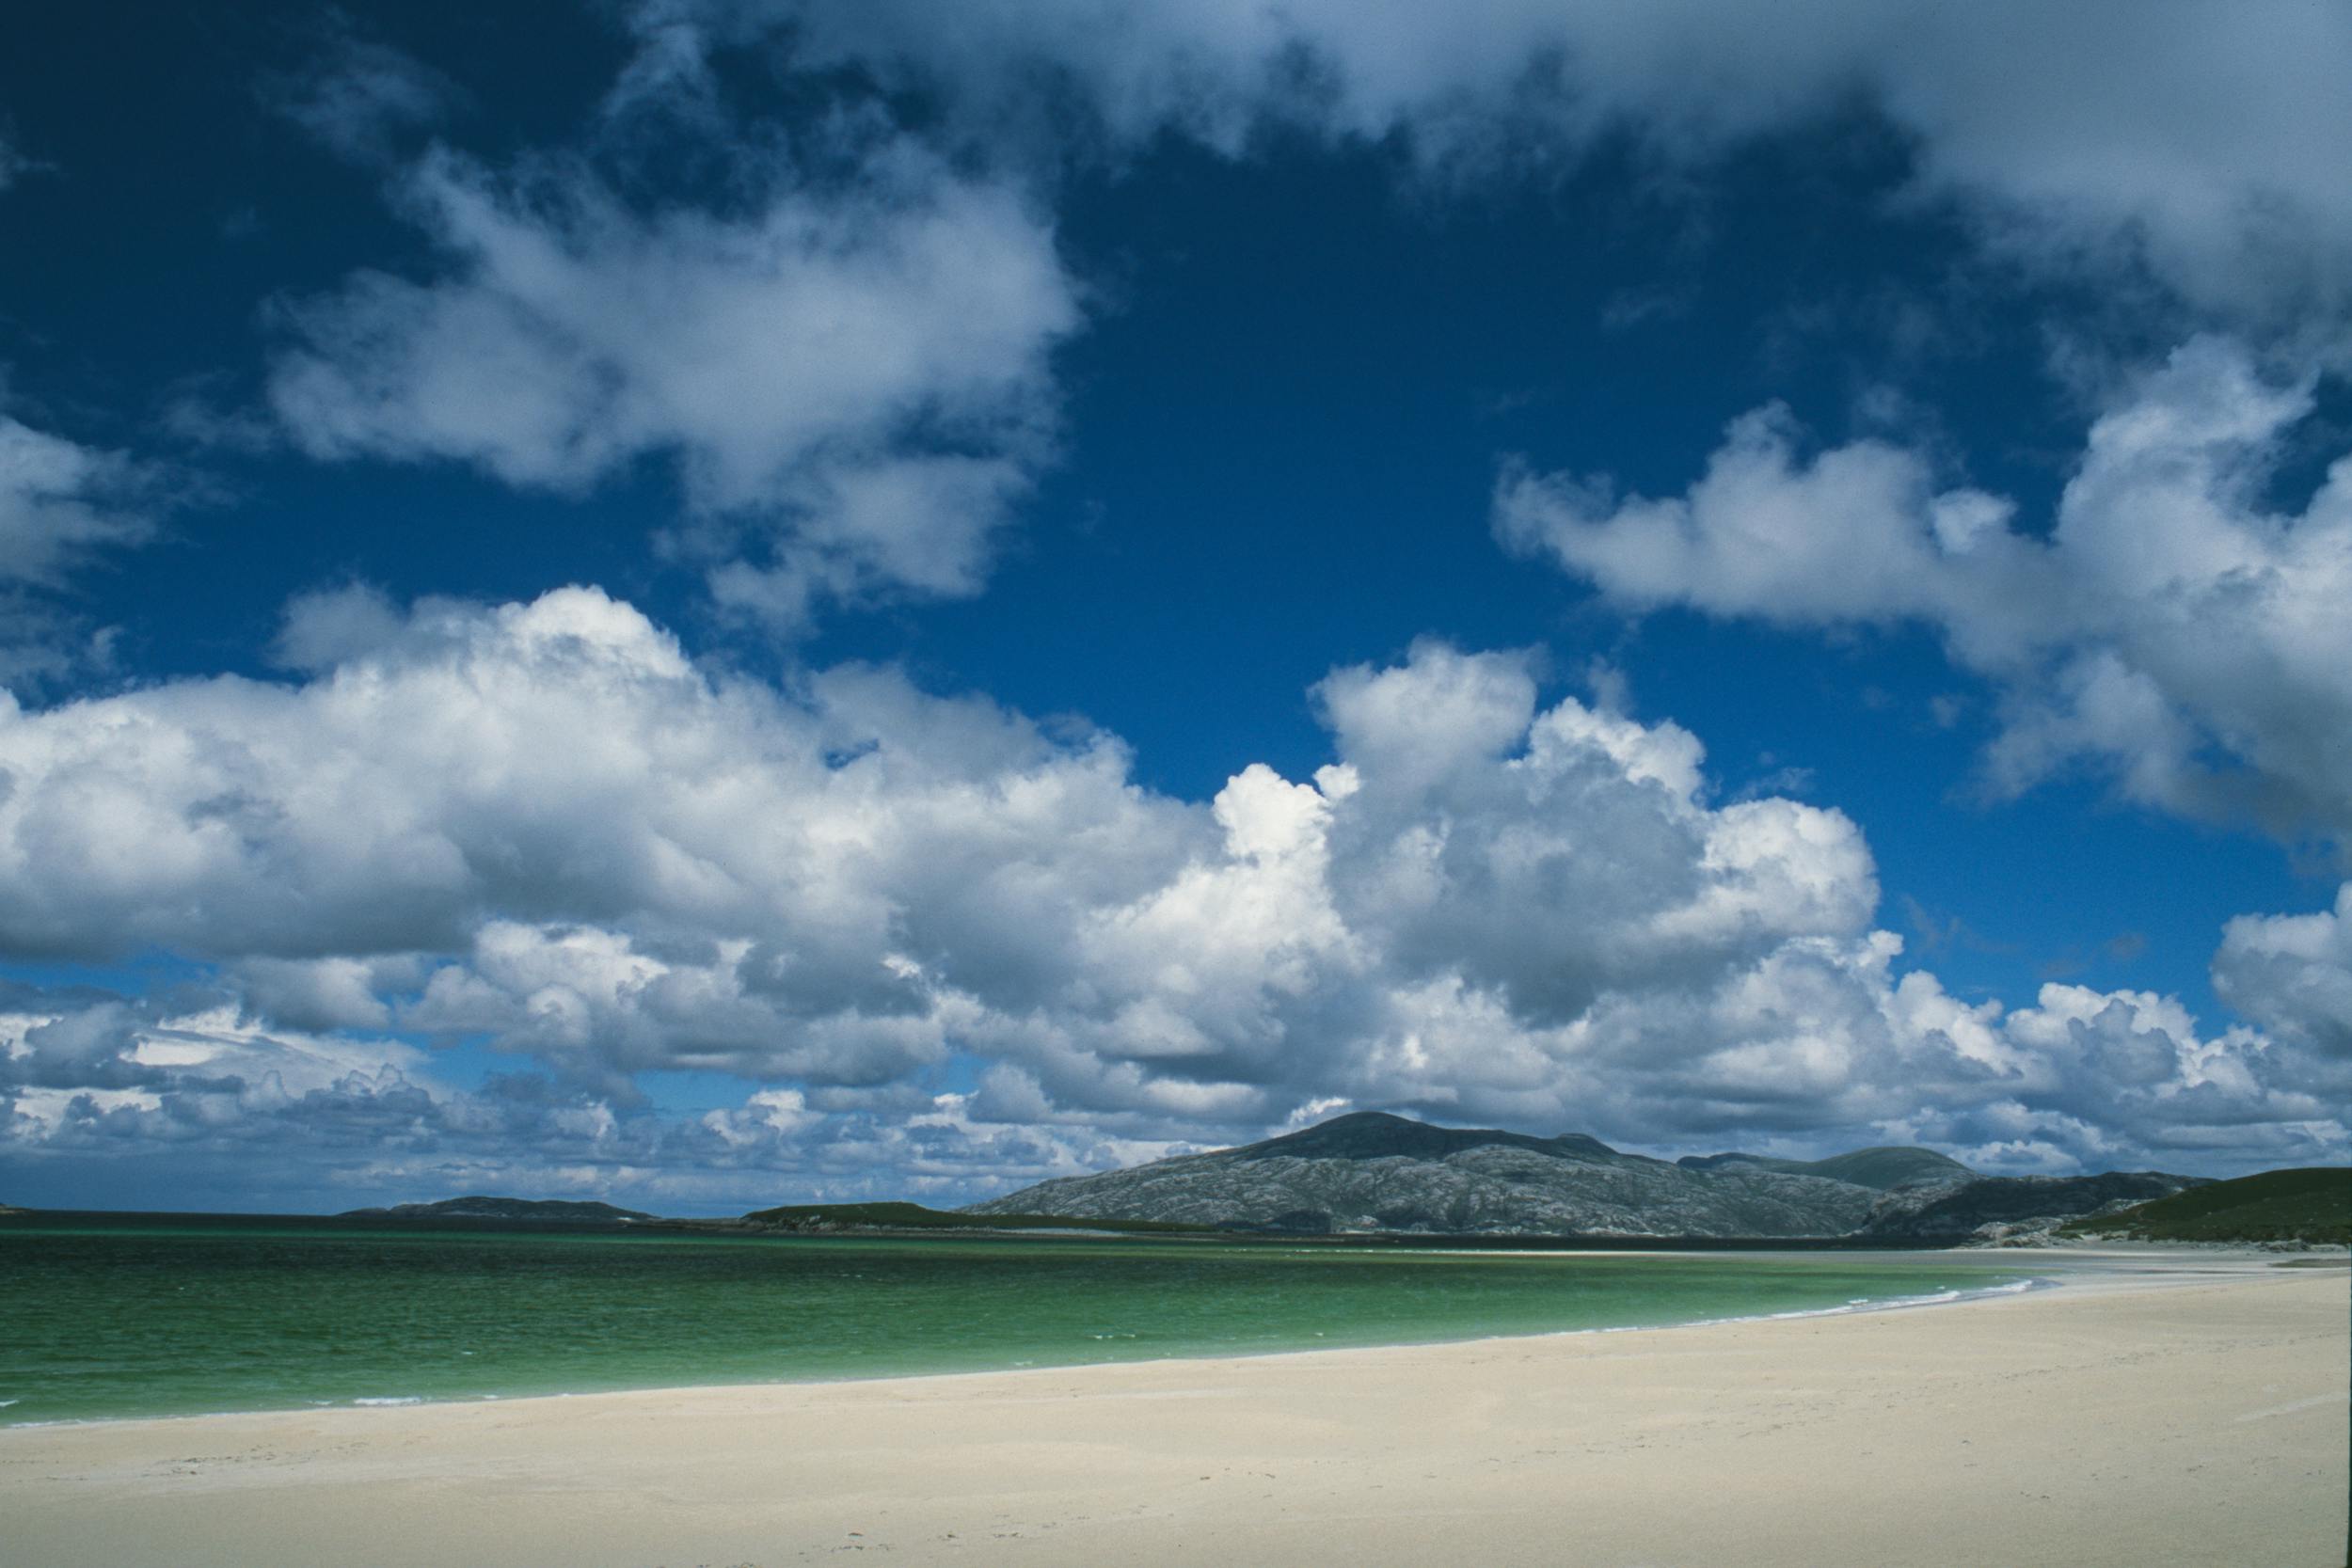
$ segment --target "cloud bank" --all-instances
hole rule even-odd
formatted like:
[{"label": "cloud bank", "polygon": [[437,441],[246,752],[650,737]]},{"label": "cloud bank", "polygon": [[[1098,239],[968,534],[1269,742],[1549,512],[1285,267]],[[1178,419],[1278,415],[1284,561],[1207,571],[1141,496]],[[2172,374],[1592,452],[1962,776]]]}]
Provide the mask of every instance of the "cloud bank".
[{"label": "cloud bank", "polygon": [[[287,641],[317,667],[294,683],[196,680],[0,716],[0,949],[89,961],[156,947],[209,965],[237,1029],[483,1043],[518,1058],[514,1096],[583,1115],[576,1161],[618,1160],[638,1137],[700,1181],[732,1166],[679,1152],[677,1123],[644,1110],[641,1073],[690,1069],[744,1080],[742,1107],[703,1129],[762,1170],[817,1171],[834,1142],[931,1130],[940,1191],[969,1191],[1000,1139],[1034,1138],[1006,1176],[1102,1153],[1232,1140],[1340,1101],[1665,1143],[1931,1138],[2019,1168],[2173,1155],[2240,1161],[2342,1148],[2344,1131],[2313,1092],[2332,1059],[2299,1035],[2206,1034],[2170,999],[2053,986],[2018,1012],[1956,1000],[1871,924],[1879,896],[1867,845],[1842,814],[1779,798],[1714,804],[1694,736],[1565,698],[1546,705],[1526,656],[1421,644],[1396,665],[1339,669],[1315,689],[1333,760],[1303,782],[1252,765],[1204,803],[1143,789],[1114,736],[1053,733],[980,699],[929,696],[888,669],[840,667],[786,689],[698,668],[665,631],[594,589],[499,607],[428,601],[405,613],[355,594],[301,607]],[[117,1012],[86,1028],[64,1007],[11,1051],[17,1141],[42,1148],[103,1114],[237,1124],[268,1072],[250,1060],[158,1063]],[[456,1157],[478,1096],[432,1090],[429,1057],[396,1041],[364,1077],[427,1098],[416,1148]]]},{"label": "cloud bank", "polygon": [[[1331,759],[1305,780],[1249,766],[1204,802],[1144,788],[1123,744],[853,665],[764,683],[703,665],[633,607],[580,587],[506,606],[322,594],[294,607],[278,649],[294,678],[181,680],[49,705],[0,705],[0,953],[87,964],[159,951],[199,966],[186,997],[19,989],[0,1022],[0,1123],[12,1159],[81,1171],[166,1149],[191,1174],[253,1165],[372,1196],[495,1171],[714,1205],[808,1193],[960,1195],[1366,1104],[1656,1143],[1736,1142],[1788,1150],[1918,1137],[1995,1169],[2167,1162],[2209,1169],[2344,1156],[2352,909],[2233,921],[2214,959],[2214,985],[2252,1024],[2210,1032],[2172,996],[2048,985],[2021,1008],[1956,997],[1880,929],[1870,849],[1842,814],[1778,797],[1721,800],[1689,732],[1543,690],[1529,657],[1422,643],[1393,664],[1337,669],[1313,692]],[[1628,499],[1595,475],[1505,472],[1494,526],[1633,613],[1672,605],[1800,629],[1924,624],[2000,695],[1982,778],[2004,793],[2084,767],[2152,807],[2346,844],[2352,773],[2352,466],[2291,501],[2273,491],[2352,303],[2350,17],[2328,8],[2187,8],[2156,29],[2123,3],[1888,10],[1858,3],[1412,6],[662,0],[629,14],[637,51],[578,146],[493,166],[447,148],[401,155],[450,111],[453,89],[405,56],[347,38],[278,107],[345,157],[393,168],[392,199],[437,254],[403,276],[367,270],[272,309],[271,411],[312,459],[459,463],[512,486],[572,496],[660,474],[680,500],[662,535],[723,604],[788,632],[826,603],[978,593],[996,537],[1056,452],[1057,354],[1089,304],[1057,241],[1051,205],[1075,142],[1115,173],[1165,135],[1250,157],[1270,130],[1393,148],[1433,182],[1555,166],[1608,145],[1676,181],[1761,137],[1860,129],[1900,149],[1892,204],[1957,215],[1985,257],[2131,299],[2135,332],[2215,328],[2105,405],[2054,517],[2037,520],[1888,440],[1813,450],[1785,409],[1746,415],[1683,495]],[[29,594],[151,531],[128,460],[0,420],[0,578]],[[724,192],[669,193],[606,154],[656,118],[724,152]],[[786,134],[724,101],[721,55],[755,48],[832,111]],[[641,1080],[679,1070],[734,1081],[739,1100],[700,1115],[649,1109]],[[436,1070],[453,1041],[504,1054],[516,1071],[471,1085]]]}]

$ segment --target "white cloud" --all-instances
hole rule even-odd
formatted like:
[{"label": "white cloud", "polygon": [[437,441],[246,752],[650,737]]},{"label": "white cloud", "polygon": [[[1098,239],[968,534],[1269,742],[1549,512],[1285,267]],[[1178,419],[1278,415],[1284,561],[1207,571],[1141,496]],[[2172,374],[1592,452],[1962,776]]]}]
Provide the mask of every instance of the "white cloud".
[{"label": "white cloud", "polygon": [[[309,603],[289,619],[308,675],[285,684],[195,679],[0,717],[0,950],[89,958],[151,947],[210,962],[270,1027],[478,1038],[553,1072],[531,1122],[578,1160],[676,1161],[708,1174],[761,1139],[767,1160],[911,1159],[946,1192],[978,1180],[990,1148],[1040,1132],[1009,1170],[1062,1165],[1112,1148],[1246,1138],[1324,1099],[1649,1141],[1877,1141],[1898,1122],[2061,1160],[2197,1146],[2324,1149],[2342,1129],[2310,1102],[2308,1043],[2238,1029],[2209,1039],[2168,999],[2054,988],[2020,1013],[1955,1001],[1871,925],[1878,889],[1863,836],[1840,813],[1773,797],[1714,804],[1695,737],[1565,699],[1544,705],[1528,657],[1421,644],[1399,665],[1339,670],[1317,689],[1336,756],[1306,783],[1250,766],[1203,805],[1144,790],[1110,736],[1049,735],[983,701],[926,696],[892,672],[849,666],[780,689],[701,670],[630,607],[580,588],[500,608],[429,601],[404,614],[359,593]],[[56,1037],[40,1092],[146,1094],[161,1117],[177,1092],[218,1098],[105,1047],[131,1021]],[[691,1132],[633,1109],[637,1074],[678,1068],[727,1072],[799,1101],[758,1101]],[[415,1147],[456,1148],[475,1101],[440,1095],[403,1058],[400,1087],[320,1101],[322,1117],[389,1115],[388,1094],[423,1093],[436,1104]],[[956,1055],[977,1064],[979,1086],[942,1123],[928,1076]]]},{"label": "white cloud", "polygon": [[0,414],[0,580],[55,588],[68,573],[106,549],[135,544],[152,536],[153,523],[137,499],[146,483],[136,466],[124,454],[84,446]]},{"label": "white cloud", "polygon": [[1618,499],[1599,481],[1507,471],[1497,492],[1494,525],[1508,546],[1550,558],[1632,610],[1674,604],[1798,627],[1924,622],[1940,629],[1954,658],[1999,685],[2003,730],[1986,754],[1987,782],[2011,794],[2080,761],[2105,767],[2130,799],[2197,816],[2247,816],[2282,833],[2312,832],[2352,842],[2352,460],[2338,462],[2300,512],[2280,511],[2264,495],[2283,442],[2312,406],[2309,388],[2270,384],[2232,342],[2198,339],[2094,423],[2046,540],[2012,528],[2009,504],[1968,489],[1936,490],[1922,456],[1867,440],[1800,460],[1786,418],[1772,411],[1737,420],[1702,479],[1682,498]]},{"label": "white cloud", "polygon": [[222,958],[460,950],[482,921],[677,920],[699,931],[801,925],[789,952],[761,959],[788,968],[841,941],[866,944],[878,964],[897,913],[870,884],[879,877],[939,885],[914,918],[951,919],[964,874],[1033,858],[1044,869],[1081,855],[1097,894],[1135,880],[1117,848],[1155,863],[1186,819],[1180,808],[1133,792],[1115,744],[1060,745],[985,703],[923,699],[890,673],[844,668],[797,694],[701,674],[668,635],[595,590],[567,590],[495,610],[428,600],[385,641],[297,686],[223,680],[175,683],[36,713],[0,708],[0,743],[15,784],[0,806],[0,872],[30,898],[0,920],[12,948],[82,954],[146,942]]},{"label": "white cloud", "polygon": [[152,470],[122,453],[87,446],[0,414],[0,685],[24,687],[108,668],[113,662],[114,630],[94,626],[73,603],[74,576],[103,562],[109,553],[146,542],[156,534],[158,480]]},{"label": "white cloud", "polygon": [[[903,138],[865,147],[849,180],[820,183],[783,166],[765,169],[766,194],[739,214],[630,209],[580,165],[550,161],[507,180],[446,151],[428,158],[405,182],[405,206],[449,257],[445,272],[422,282],[362,272],[335,293],[288,306],[269,392],[278,418],[311,456],[461,460],[516,485],[577,493],[646,457],[672,460],[699,523],[681,539],[723,560],[717,584],[728,602],[791,622],[815,595],[898,591],[951,595],[976,592],[986,569],[991,536],[1049,451],[1056,413],[1049,353],[1079,322],[1074,285],[1059,263],[1050,227],[1009,184],[962,175]],[[744,532],[766,543],[736,558]]]},{"label": "white cloud", "polygon": [[[1521,465],[1507,465],[1496,489],[1495,528],[1504,545],[1521,553],[1549,555],[1635,610],[1686,603],[1788,626],[1850,621],[1877,625],[1913,616],[1950,621],[1976,630],[1978,605],[2031,625],[2037,607],[2015,598],[2042,592],[2036,549],[2008,531],[2008,504],[1972,489],[1936,490],[1928,462],[1904,449],[1868,438],[1802,460],[1797,453],[1802,435],[1788,409],[1774,404],[1734,420],[1703,476],[1683,498],[1619,498],[1606,480],[1536,475]],[[1985,655],[2003,657],[2017,634],[2004,620]]]},{"label": "white cloud", "polygon": [[604,112],[608,121],[624,121],[636,113],[660,114],[714,122],[719,119],[717,84],[707,56],[711,44],[703,8],[696,0],[642,0],[626,13],[625,24],[637,48],[605,98]]},{"label": "white cloud", "polygon": [[2340,1063],[2352,1068],[2352,882],[2340,888],[2333,909],[2306,915],[2241,916],[2230,922],[2214,962],[2213,977],[2217,991],[2232,1006],[2281,1037],[2310,1043]]}]

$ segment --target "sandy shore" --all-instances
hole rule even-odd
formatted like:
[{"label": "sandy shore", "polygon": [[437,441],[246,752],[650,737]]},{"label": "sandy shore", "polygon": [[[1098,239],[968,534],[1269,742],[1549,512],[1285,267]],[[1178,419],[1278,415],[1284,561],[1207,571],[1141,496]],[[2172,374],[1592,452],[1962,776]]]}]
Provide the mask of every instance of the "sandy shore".
[{"label": "sandy shore", "polygon": [[14,1568],[74,1565],[485,1564],[581,1568],[791,1563],[859,1553],[908,1562],[1125,1564],[1957,1565],[2331,1565],[2344,1562],[2352,1307],[2345,1271],[2275,1269],[2267,1260],[2019,1259],[2021,1269],[2067,1275],[2067,1287],[1945,1308],[1450,1345],[859,1383],[666,1391],[480,1403],[0,1430],[0,1558]]}]

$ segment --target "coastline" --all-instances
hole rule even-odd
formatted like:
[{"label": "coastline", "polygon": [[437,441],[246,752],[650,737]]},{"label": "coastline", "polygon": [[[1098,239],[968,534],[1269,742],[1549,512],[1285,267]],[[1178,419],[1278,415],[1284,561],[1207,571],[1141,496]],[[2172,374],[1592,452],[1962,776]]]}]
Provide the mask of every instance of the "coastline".
[{"label": "coastline", "polygon": [[2346,1478],[2347,1273],[2197,1253],[2072,1269],[2068,1289],[1975,1297],[1941,1307],[1388,1347],[876,1379],[22,1427],[0,1430],[0,1508],[27,1563],[203,1563],[776,1564],[866,1549],[908,1561],[1399,1563],[1434,1560],[1789,1563],[2335,1563],[2342,1560]]},{"label": "coastline", "polygon": [[[1956,1255],[1987,1261],[1987,1274],[2024,1276],[1917,1295],[1862,1298],[1820,1307],[1665,1322],[1337,1344],[1303,1343],[1265,1349],[1174,1354],[1097,1361],[1025,1361],[1000,1366],[595,1387],[518,1394],[491,1392],[441,1395],[388,1395],[226,1410],[85,1417],[10,1422],[0,1415],[0,1433],[252,1418],[378,1409],[458,1407],[495,1403],[516,1408],[541,1402],[770,1390],[873,1383],[923,1383],[946,1379],[1075,1372],[1089,1370],[1209,1363],[1239,1367],[1277,1358],[1430,1349],[1459,1345],[1501,1345],[1592,1336],[1672,1333],[1705,1328],[1961,1307],[2042,1290],[2090,1291],[2167,1287],[2218,1264],[2231,1274],[2272,1268],[2343,1267],[2352,1259],[2333,1252],[2310,1261],[2293,1261],[2229,1243],[2071,1243],[2067,1249],[1986,1250]],[[1993,1259],[2021,1261],[2029,1257],[2054,1260],[2054,1267],[2039,1271],[1990,1264]],[[1610,1257],[1614,1254],[1568,1248],[1553,1255]]]},{"label": "coastline", "polygon": [[[1357,1354],[1368,1351],[1425,1349],[1462,1344],[1500,1344],[1597,1335],[1675,1332],[1678,1330],[1945,1307],[2058,1287],[2067,1282],[2042,1275],[1985,1285],[1955,1288],[1927,1294],[1865,1298],[1820,1307],[1650,1323],[1619,1324],[1332,1345],[1301,1344],[1250,1351],[1165,1354],[1116,1360],[1020,1362],[999,1367],[960,1368],[920,1371],[787,1377],[749,1382],[684,1383],[579,1389],[526,1394],[388,1395],[244,1409],[120,1416],[72,1417],[12,1423],[0,1415],[0,1433],[316,1414],[338,1410],[456,1406],[490,1403],[522,1406],[542,1401],[821,1386],[852,1383],[904,1382],[1208,1362],[1240,1365],[1283,1356]],[[0,1399],[0,1412],[20,1402]]]},{"label": "coastline", "polygon": [[[14,1281],[24,1357],[1,1355],[2,1426],[500,1400],[685,1387],[819,1382],[1443,1342],[1495,1337],[1667,1326],[1773,1315],[1940,1303],[1971,1290],[2023,1285],[2015,1252],[1649,1252],[1634,1257],[1608,1250],[1253,1249],[1193,1258],[1152,1243],[1041,1249],[823,1239],[778,1243],[684,1276],[697,1284],[675,1313],[653,1312],[678,1273],[673,1261],[563,1283],[597,1257],[529,1245],[474,1256],[443,1313],[418,1300],[393,1310],[366,1298],[373,1253],[339,1243],[326,1263],[359,1257],[360,1273],[322,1265],[325,1295],[300,1310],[232,1319],[225,1335],[156,1333],[155,1325],[181,1321],[182,1300],[150,1291],[128,1304],[100,1293],[103,1271],[67,1272],[53,1295],[33,1275]],[[479,1286],[508,1262],[532,1265],[533,1291],[493,1302]],[[232,1247],[242,1290],[272,1289]],[[581,1324],[618,1321],[620,1337],[600,1339]],[[103,1326],[122,1321],[119,1358]],[[876,1291],[899,1310],[875,1313]]]}]

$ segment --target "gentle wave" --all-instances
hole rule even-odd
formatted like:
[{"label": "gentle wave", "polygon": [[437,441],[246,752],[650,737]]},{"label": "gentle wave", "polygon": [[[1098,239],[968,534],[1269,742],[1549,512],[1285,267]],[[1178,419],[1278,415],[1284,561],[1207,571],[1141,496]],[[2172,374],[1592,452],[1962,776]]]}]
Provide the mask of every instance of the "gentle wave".
[{"label": "gentle wave", "polygon": [[1843,1305],[1776,1312],[1681,1320],[1665,1323],[1611,1324],[1552,1332],[1572,1336],[1661,1332],[1675,1329],[1834,1317],[1954,1304],[1959,1302],[2016,1294],[2036,1290],[2058,1288],[2060,1282],[2048,1277],[2028,1277],[1991,1286],[1901,1296],[1852,1298]]},{"label": "gentle wave", "polygon": [[1882,1298],[1856,1298],[1844,1305],[1819,1308],[1790,1310],[1753,1317],[1705,1320],[1711,1323],[1798,1320],[1951,1304],[1963,1301],[2016,1294],[2030,1291],[2058,1287],[2058,1280],[2041,1277],[2029,1277],[1995,1285],[1964,1290],[1953,1289],[1924,1294]]}]

